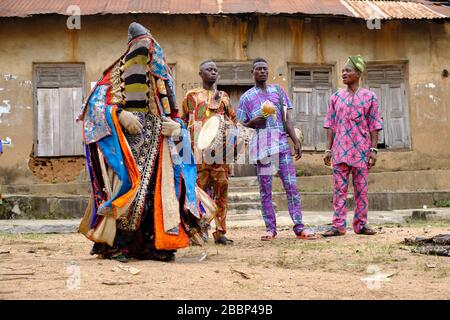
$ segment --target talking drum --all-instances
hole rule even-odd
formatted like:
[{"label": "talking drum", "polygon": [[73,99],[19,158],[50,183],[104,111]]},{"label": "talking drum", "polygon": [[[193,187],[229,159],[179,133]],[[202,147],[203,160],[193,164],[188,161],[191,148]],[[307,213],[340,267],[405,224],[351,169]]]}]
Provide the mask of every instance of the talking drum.
[{"label": "talking drum", "polygon": [[226,163],[234,162],[235,152],[236,152],[237,138],[239,134],[239,129],[231,122],[226,120],[223,115],[214,115],[204,123],[198,137],[198,148],[203,151],[208,155],[214,156],[214,160],[219,160],[217,152],[223,155],[222,160]]},{"label": "talking drum", "polygon": [[[294,131],[297,138],[300,142],[301,147],[302,146],[304,142],[304,136],[302,130],[300,128],[294,127]],[[296,153],[295,152],[294,144],[291,138],[289,139],[288,140],[289,144],[291,148],[292,154]]]}]

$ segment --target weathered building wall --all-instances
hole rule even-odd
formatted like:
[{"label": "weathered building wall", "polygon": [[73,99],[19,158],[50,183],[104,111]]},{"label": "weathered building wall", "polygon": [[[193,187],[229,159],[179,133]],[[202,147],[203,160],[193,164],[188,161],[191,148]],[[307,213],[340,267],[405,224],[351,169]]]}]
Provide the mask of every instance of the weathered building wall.
[{"label": "weathered building wall", "polygon": [[[269,16],[245,18],[237,17],[138,15],[136,20],[147,26],[164,48],[169,63],[175,64],[177,98],[179,103],[187,90],[199,84],[198,65],[202,60],[210,58],[220,61],[235,61],[250,60],[260,56],[268,58],[272,80],[289,90],[289,65],[305,63],[334,65],[334,89],[342,86],[339,72],[349,54],[361,54],[371,61],[408,61],[408,97],[411,140],[411,150],[380,152],[377,171],[439,169],[450,169],[449,79],[442,76],[442,71],[450,68],[450,28],[448,23],[437,23],[430,21],[394,21],[382,22],[380,30],[369,30],[365,22],[353,19],[311,18],[309,22],[303,18]],[[0,138],[11,137],[13,147],[5,147],[4,154],[0,159],[0,170],[7,171],[10,180],[20,184],[29,181],[69,181],[84,176],[83,161],[78,158],[69,158],[61,160],[31,159],[35,130],[34,109],[32,93],[33,63],[54,62],[62,63],[79,62],[85,63],[87,92],[91,82],[98,79],[102,71],[126,49],[128,24],[135,18],[130,15],[81,16],[81,30],[67,30],[66,17],[51,15],[40,15],[29,18],[0,19]],[[306,152],[298,165],[306,174],[328,173],[329,169],[322,165],[322,154]],[[61,163],[67,164],[65,173],[60,174]]]}]

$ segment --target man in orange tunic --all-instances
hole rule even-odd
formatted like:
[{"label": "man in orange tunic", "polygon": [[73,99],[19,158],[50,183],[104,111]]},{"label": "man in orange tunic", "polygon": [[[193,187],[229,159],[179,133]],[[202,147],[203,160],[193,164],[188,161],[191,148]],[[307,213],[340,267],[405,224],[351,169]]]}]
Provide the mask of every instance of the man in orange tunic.
[{"label": "man in orange tunic", "polygon": [[198,135],[204,123],[214,115],[223,115],[227,121],[231,121],[236,125],[236,116],[234,111],[231,106],[229,96],[223,91],[216,90],[216,82],[218,78],[218,69],[215,62],[208,60],[201,63],[199,74],[202,80],[202,87],[191,90],[185,96],[180,114],[183,121],[190,131],[192,144],[197,165],[198,176],[197,183],[200,188],[211,193],[216,202],[218,209],[215,219],[216,230],[213,234],[215,243],[225,245],[234,243],[226,237],[226,223],[227,205],[229,166],[226,162],[225,157],[219,157],[221,161],[208,161],[202,154],[197,145]]}]

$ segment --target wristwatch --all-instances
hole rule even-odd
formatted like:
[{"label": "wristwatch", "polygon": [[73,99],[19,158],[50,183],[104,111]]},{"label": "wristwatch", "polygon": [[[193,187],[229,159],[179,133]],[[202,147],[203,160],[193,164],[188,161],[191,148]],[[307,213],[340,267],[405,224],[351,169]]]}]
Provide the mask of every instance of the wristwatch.
[{"label": "wristwatch", "polygon": [[329,149],[326,149],[325,152],[325,154],[329,152],[331,153],[333,152]]},{"label": "wristwatch", "polygon": [[378,149],[376,148],[370,148],[370,151],[372,151],[376,153],[377,154],[378,153]]}]

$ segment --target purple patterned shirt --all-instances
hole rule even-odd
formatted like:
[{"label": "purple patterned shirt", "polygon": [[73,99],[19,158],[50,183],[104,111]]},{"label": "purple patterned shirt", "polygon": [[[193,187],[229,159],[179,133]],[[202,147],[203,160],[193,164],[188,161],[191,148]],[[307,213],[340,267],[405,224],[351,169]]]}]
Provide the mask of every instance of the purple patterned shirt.
[{"label": "purple patterned shirt", "polygon": [[277,85],[267,85],[266,92],[256,86],[247,91],[241,96],[237,110],[237,120],[243,123],[245,123],[258,116],[262,115],[261,107],[267,100],[276,106],[276,112],[275,117],[269,116],[266,122],[266,127],[262,129],[256,129],[256,133],[252,138],[249,145],[250,151],[250,160],[254,162],[290,149],[288,141],[288,137],[283,127],[281,103],[280,98],[280,92],[283,98],[283,105],[288,109],[292,109],[292,104],[283,88]]},{"label": "purple patterned shirt", "polygon": [[381,118],[377,98],[375,93],[365,88],[359,88],[354,94],[347,89],[340,89],[330,97],[330,103],[323,128],[330,128],[333,132],[333,137],[332,154],[333,164],[345,163],[350,166],[361,168],[367,166],[371,143],[370,132],[383,129],[383,121]]}]

